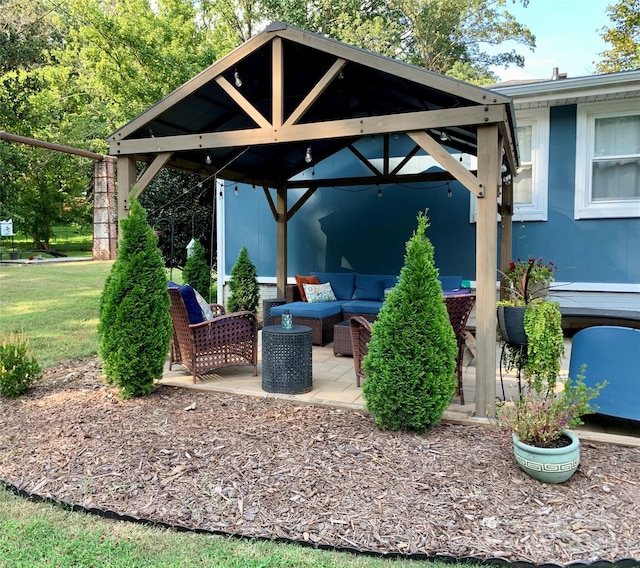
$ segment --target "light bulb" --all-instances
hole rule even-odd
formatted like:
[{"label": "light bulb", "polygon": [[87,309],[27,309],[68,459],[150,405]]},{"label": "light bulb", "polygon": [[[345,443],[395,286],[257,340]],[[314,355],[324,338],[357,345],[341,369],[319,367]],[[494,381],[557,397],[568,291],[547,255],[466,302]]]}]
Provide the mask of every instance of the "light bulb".
[{"label": "light bulb", "polygon": [[308,164],[312,163],[313,159],[312,154],[311,147],[309,146],[306,151],[304,159],[307,164]]},{"label": "light bulb", "polygon": [[212,163],[212,159],[210,154],[208,152],[205,157],[205,161],[207,165],[210,165]]},{"label": "light bulb", "polygon": [[452,196],[452,191],[450,187],[448,187],[447,194],[448,198],[451,198]]},{"label": "light bulb", "polygon": [[235,186],[234,193],[237,197],[238,193],[238,188],[237,184]]},{"label": "light bulb", "polygon": [[237,69],[234,72],[234,78],[235,86],[239,89],[242,85],[243,84]]},{"label": "light bulb", "polygon": [[440,135],[440,140],[443,142],[445,142],[449,140],[449,137],[445,131],[442,131]]},{"label": "light bulb", "polygon": [[382,198],[383,194],[381,189],[382,188],[378,187],[377,197],[380,198]]}]

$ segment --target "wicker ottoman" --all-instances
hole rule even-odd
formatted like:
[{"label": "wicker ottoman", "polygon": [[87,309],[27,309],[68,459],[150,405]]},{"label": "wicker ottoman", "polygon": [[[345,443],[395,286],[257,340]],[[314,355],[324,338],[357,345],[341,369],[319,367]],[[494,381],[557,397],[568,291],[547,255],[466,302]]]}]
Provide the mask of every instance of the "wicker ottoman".
[{"label": "wicker ottoman", "polygon": [[262,333],[262,387],[265,392],[291,394],[299,394],[312,391],[312,331],[310,327],[294,325],[292,329],[283,329],[280,325],[264,326]]},{"label": "wicker ottoman", "polygon": [[334,326],[333,346],[334,356],[343,355],[347,355],[352,356],[353,354],[350,329],[348,320],[345,320]]}]

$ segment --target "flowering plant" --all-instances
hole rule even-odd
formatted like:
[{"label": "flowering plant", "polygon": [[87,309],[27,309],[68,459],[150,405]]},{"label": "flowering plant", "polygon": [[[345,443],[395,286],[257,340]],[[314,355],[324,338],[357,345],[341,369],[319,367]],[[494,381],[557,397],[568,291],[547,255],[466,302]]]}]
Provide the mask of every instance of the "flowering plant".
[{"label": "flowering plant", "polygon": [[[564,379],[558,377],[543,383],[531,383],[518,400],[511,402],[502,402],[496,409],[496,417],[498,425],[503,431],[514,433],[521,442],[533,446],[546,448],[563,446],[559,441],[565,428],[570,428],[582,424],[581,416],[595,412],[598,408],[590,406],[590,401],[597,397],[606,382],[597,384],[595,388],[588,387],[584,382],[585,365],[575,379],[568,377]],[[563,389],[558,392],[557,383],[563,384]]]},{"label": "flowering plant", "polygon": [[514,305],[527,305],[542,292],[546,290],[550,282],[554,281],[554,276],[556,268],[553,262],[543,263],[542,259],[530,257],[526,260],[518,259],[509,263],[509,268],[503,274],[504,278],[504,282],[508,289],[510,297],[510,303]]}]

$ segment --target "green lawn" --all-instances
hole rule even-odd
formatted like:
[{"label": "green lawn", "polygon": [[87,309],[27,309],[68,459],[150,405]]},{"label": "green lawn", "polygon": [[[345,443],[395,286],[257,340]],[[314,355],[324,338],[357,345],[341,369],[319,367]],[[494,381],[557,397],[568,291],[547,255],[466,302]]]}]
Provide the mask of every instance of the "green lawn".
[{"label": "green lawn", "polygon": [[[424,562],[398,561],[324,551],[272,542],[233,539],[184,533],[120,522],[114,522],[83,514],[71,512],[45,504],[35,504],[15,496],[0,488],[0,568],[48,566],[55,567],[107,566],[112,567],[230,567],[289,568],[310,566],[319,567],[398,567],[425,566]],[[23,330],[30,339],[30,353],[44,367],[67,359],[96,353],[99,302],[104,283],[113,263],[109,261],[86,261],[82,262],[11,265],[0,263],[0,333]],[[181,274],[174,271],[174,279],[181,282]],[[444,568],[444,564],[428,564]]]}]

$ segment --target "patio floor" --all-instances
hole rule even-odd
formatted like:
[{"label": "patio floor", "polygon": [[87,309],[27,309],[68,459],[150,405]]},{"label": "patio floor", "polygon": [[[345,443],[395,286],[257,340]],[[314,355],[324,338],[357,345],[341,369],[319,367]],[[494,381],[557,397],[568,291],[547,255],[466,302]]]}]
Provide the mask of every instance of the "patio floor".
[{"label": "patio floor", "polygon": [[[313,346],[312,354],[313,368],[313,389],[307,393],[294,395],[267,393],[262,388],[261,366],[262,336],[259,332],[258,377],[253,377],[251,367],[229,367],[208,375],[194,384],[190,373],[177,364],[170,371],[167,364],[161,384],[195,390],[237,394],[255,397],[284,399],[304,403],[363,410],[365,406],[361,388],[357,387],[353,359],[349,356],[334,356],[332,342],[322,347]],[[578,429],[581,438],[588,441],[602,441],[627,445],[640,446],[640,422],[597,416],[584,417],[586,424]],[[465,405],[461,405],[458,396],[454,396],[443,418],[444,422],[463,424],[488,425],[488,420],[474,417],[475,407],[475,365],[471,354],[467,352],[463,374]],[[496,396],[502,399],[502,383],[508,399],[515,393],[516,377],[512,374],[503,374],[502,382],[498,368],[496,374]],[[567,372],[571,345],[570,339],[565,339],[565,355],[563,371]],[[496,357],[499,362],[499,350]]]}]

